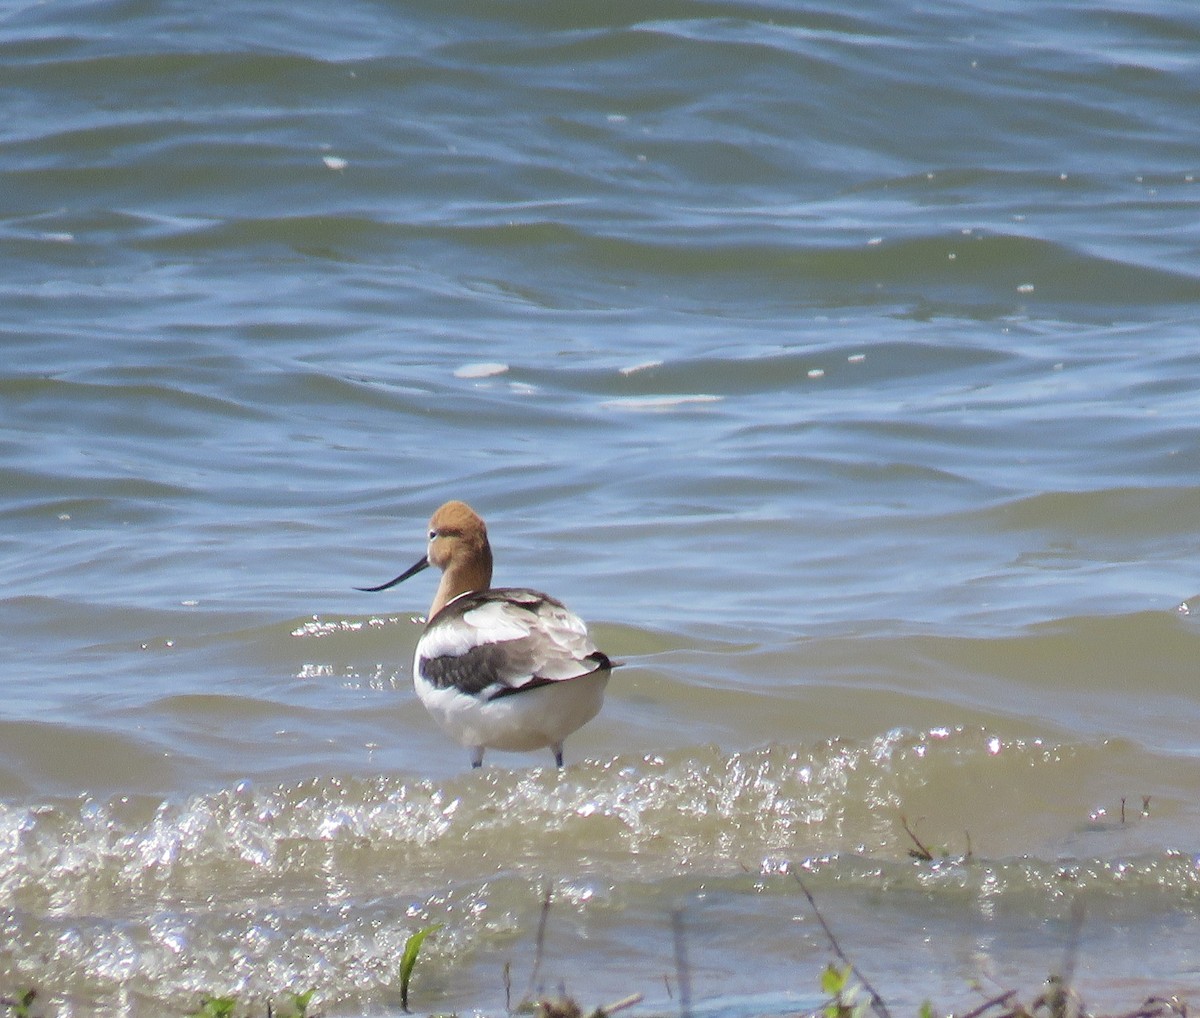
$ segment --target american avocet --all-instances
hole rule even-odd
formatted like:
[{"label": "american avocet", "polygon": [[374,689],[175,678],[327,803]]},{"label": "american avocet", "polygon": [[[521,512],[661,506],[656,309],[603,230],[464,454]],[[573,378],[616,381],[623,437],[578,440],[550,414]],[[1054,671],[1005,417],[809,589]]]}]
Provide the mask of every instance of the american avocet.
[{"label": "american avocet", "polygon": [[432,565],[443,571],[414,660],[414,685],[421,702],[449,735],[469,749],[473,768],[481,766],[485,750],[528,751],[549,746],[559,767],[563,764],[563,740],[600,712],[610,671],[617,665],[595,647],[583,622],[555,598],[528,588],[490,588],[493,558],[484,522],[466,503],[451,500],[440,507],[429,521],[427,554],[402,574],[380,586],[356,589],[373,592],[388,589]]}]

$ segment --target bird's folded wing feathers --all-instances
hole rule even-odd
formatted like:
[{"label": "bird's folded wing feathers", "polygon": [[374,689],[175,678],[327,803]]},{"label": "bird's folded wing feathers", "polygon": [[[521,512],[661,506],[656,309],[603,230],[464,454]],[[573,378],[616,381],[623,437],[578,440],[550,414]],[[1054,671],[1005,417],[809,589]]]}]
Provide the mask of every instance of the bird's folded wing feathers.
[{"label": "bird's folded wing feathers", "polygon": [[582,621],[557,601],[533,591],[518,590],[463,605],[462,612],[427,631],[420,642],[422,676],[437,687],[457,686],[464,691],[487,698],[556,681],[567,681],[590,673],[602,666]]}]

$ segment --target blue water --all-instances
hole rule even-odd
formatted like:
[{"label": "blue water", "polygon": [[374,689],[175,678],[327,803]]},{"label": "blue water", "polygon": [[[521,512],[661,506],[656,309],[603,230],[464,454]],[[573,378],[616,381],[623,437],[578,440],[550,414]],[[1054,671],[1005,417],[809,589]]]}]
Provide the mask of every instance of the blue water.
[{"label": "blue water", "polygon": [[[1200,992],[1195,943],[1200,515],[1200,142],[1200,15],[1191,3],[749,3],[321,5],[13,4],[0,11],[0,616],[7,638],[0,673],[0,996],[37,985],[50,1013],[187,1013],[205,993],[252,1000],[314,986],[325,1014],[394,1011],[403,939],[423,921],[447,923],[426,951],[422,1008],[499,1010],[502,962],[527,973],[545,886],[556,891],[544,985],[564,983],[593,1006],[638,990],[667,1011],[672,912],[686,918],[697,1008],[778,1011],[811,998],[829,951],[789,874],[803,866],[860,964],[899,1008],[933,996],[953,1008],[980,974],[1034,989],[1053,966],[1078,897],[1090,915],[1076,969],[1087,1001],[1129,1009],[1145,994]],[[500,584],[546,588],[588,619],[602,648],[623,660],[602,715],[570,740],[562,776],[538,758],[498,755],[476,776],[415,701],[409,663],[434,584],[428,574],[383,595],[360,594],[419,556],[428,514],[447,498],[465,498],[489,521]],[[931,866],[911,860],[902,817],[952,860]]]}]

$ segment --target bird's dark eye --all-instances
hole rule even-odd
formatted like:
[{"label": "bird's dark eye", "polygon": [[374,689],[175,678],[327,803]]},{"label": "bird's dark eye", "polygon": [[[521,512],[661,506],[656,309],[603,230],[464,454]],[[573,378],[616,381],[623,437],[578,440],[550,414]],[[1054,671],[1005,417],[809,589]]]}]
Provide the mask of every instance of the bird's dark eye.
[{"label": "bird's dark eye", "polygon": [[428,535],[430,541],[434,540],[438,535],[438,531],[435,529],[430,529]]}]

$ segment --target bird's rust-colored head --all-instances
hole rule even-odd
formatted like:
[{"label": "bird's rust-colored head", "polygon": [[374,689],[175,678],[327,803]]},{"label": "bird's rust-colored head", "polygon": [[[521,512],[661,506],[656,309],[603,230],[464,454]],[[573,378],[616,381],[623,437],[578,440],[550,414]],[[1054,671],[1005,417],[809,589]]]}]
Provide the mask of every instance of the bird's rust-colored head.
[{"label": "bird's rust-colored head", "polygon": [[427,559],[429,563],[441,569],[443,574],[429,614],[430,619],[449,601],[463,593],[487,590],[491,584],[493,559],[484,521],[463,501],[451,501],[442,505],[432,516],[429,525]]},{"label": "bird's rust-colored head", "polygon": [[464,593],[481,591],[490,588],[493,564],[485,523],[465,502],[454,500],[445,503],[435,511],[429,522],[427,553],[397,578],[375,587],[358,589],[378,591],[390,588],[432,565],[442,570],[442,576],[428,615],[431,620],[445,604]]}]

